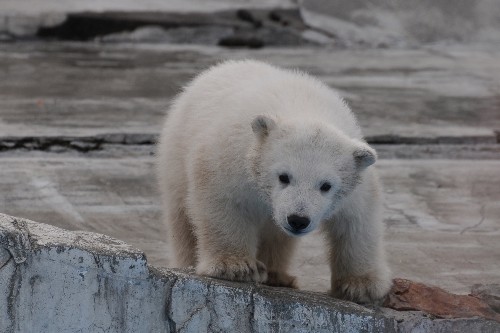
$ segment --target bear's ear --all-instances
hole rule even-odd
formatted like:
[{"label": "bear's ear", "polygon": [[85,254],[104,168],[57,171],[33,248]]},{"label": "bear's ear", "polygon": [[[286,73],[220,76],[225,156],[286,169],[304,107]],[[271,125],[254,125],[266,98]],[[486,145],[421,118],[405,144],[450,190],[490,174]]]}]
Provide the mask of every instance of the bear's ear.
[{"label": "bear's ear", "polygon": [[373,149],[366,144],[364,143],[358,143],[353,153],[353,155],[357,168],[361,170],[366,168],[371,165],[374,164],[377,158],[377,155],[374,149]]},{"label": "bear's ear", "polygon": [[270,131],[274,129],[276,126],[276,122],[271,118],[267,116],[262,115],[258,115],[252,122],[252,129],[255,134],[260,138],[263,138],[269,135]]}]

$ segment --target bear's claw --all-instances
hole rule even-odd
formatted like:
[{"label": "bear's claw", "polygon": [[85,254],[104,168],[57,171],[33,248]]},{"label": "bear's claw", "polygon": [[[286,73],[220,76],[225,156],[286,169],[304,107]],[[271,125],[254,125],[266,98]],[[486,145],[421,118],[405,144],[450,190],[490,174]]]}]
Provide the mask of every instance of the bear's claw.
[{"label": "bear's claw", "polygon": [[254,282],[263,283],[267,281],[267,270],[265,265],[260,261],[250,258],[224,258],[208,264],[202,265],[197,269],[199,274],[227,280],[245,282]]},{"label": "bear's claw", "polygon": [[368,276],[362,276],[358,277],[350,277],[337,280],[333,283],[333,287],[331,291],[332,296],[338,298],[353,301],[359,303],[369,303],[378,301],[386,295],[391,287],[391,283],[390,279],[379,279]]}]

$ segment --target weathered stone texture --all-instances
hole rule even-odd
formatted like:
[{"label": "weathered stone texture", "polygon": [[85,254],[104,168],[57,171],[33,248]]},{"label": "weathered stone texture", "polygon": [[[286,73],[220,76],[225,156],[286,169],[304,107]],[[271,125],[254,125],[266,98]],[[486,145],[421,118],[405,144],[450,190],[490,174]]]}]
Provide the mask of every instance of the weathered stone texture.
[{"label": "weathered stone texture", "polygon": [[[0,332],[160,332],[168,330],[168,322],[164,321],[165,297],[173,279],[167,275],[163,278],[150,277],[144,254],[119,241],[106,236],[87,232],[70,232],[50,226],[10,217],[5,215],[0,215],[0,242],[2,249],[6,249],[14,256],[0,271],[0,308],[2,312],[0,319]],[[148,320],[144,320],[144,315],[148,315]]]},{"label": "weathered stone texture", "polygon": [[433,320],[418,312],[407,314],[381,308],[369,308],[349,302],[334,299],[324,294],[312,293],[240,283],[236,283],[195,276],[186,272],[158,269],[148,265],[144,254],[122,242],[103,235],[87,232],[71,232],[47,225],[0,214],[0,258],[3,264],[0,268],[0,332],[7,332],[252,332],[414,332],[420,330],[442,331],[464,329],[476,332],[500,332],[500,324],[493,321],[473,319],[458,319],[451,321]]}]

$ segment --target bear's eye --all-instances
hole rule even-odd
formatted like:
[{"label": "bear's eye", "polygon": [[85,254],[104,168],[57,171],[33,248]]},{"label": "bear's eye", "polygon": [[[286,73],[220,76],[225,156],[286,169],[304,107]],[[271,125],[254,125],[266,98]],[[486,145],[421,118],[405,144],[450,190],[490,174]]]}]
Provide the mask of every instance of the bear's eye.
[{"label": "bear's eye", "polygon": [[320,190],[323,192],[328,192],[331,188],[331,184],[327,182],[325,182],[321,185]]},{"label": "bear's eye", "polygon": [[279,179],[282,184],[289,184],[290,182],[289,175],[285,173],[279,175]]}]

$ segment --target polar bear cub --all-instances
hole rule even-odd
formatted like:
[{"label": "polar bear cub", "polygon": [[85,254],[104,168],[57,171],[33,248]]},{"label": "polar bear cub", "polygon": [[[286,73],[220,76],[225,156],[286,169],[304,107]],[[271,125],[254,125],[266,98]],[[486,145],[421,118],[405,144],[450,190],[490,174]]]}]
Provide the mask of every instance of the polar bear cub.
[{"label": "polar bear cub", "polygon": [[235,281],[252,281],[277,286],[296,287],[295,278],[286,273],[297,237],[305,235],[318,228],[326,235],[331,271],[331,292],[333,296],[359,302],[369,302],[383,297],[390,287],[390,279],[382,242],[381,201],[380,188],[374,168],[369,167],[376,161],[376,152],[366,144],[352,112],[338,94],[314,78],[301,72],[284,70],[259,61],[227,61],[213,67],[197,76],[176,99],[166,119],[158,148],[158,173],[165,222],[168,227],[173,267],[195,266],[199,274]]}]

